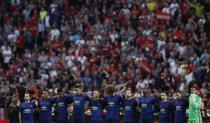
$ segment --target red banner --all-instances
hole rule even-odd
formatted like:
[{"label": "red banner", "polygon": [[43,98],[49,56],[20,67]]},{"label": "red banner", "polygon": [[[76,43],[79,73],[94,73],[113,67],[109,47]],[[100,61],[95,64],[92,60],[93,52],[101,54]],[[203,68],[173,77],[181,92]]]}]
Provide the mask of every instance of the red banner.
[{"label": "red banner", "polygon": [[156,14],[156,18],[160,20],[170,20],[171,19],[171,15],[166,13],[158,12]]}]

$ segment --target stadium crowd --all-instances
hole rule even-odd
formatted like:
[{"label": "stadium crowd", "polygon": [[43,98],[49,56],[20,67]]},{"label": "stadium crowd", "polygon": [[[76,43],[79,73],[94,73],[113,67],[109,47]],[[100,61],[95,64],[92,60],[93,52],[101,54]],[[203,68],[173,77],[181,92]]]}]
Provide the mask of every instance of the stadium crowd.
[{"label": "stadium crowd", "polygon": [[106,95],[105,89],[109,85],[115,86],[119,95],[123,93],[128,88],[132,88],[136,97],[140,97],[142,88],[149,87],[155,96],[160,96],[160,91],[164,90],[168,92],[168,96],[173,98],[177,89],[187,96],[190,85],[196,83],[196,87],[203,99],[207,112],[210,110],[210,19],[210,0],[104,0],[0,0],[0,84],[0,96],[7,98],[10,97],[18,97],[23,100],[24,91],[30,91],[34,97],[39,97],[42,90],[47,89],[51,95],[57,94],[57,90],[61,88],[68,94],[73,88],[78,83],[82,84],[84,93],[91,95],[94,89],[101,89],[103,94]]}]

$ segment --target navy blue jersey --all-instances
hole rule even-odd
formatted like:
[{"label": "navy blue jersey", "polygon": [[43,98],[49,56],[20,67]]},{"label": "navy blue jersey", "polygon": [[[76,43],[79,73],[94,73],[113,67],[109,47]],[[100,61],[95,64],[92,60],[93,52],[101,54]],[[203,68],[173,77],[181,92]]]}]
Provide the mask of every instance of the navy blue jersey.
[{"label": "navy blue jersey", "polygon": [[154,106],[156,102],[154,101],[156,101],[154,97],[152,96],[143,96],[139,98],[139,104],[141,108],[141,116],[140,117],[145,119],[150,118],[151,118],[151,114],[152,116],[154,112]]},{"label": "navy blue jersey", "polygon": [[52,119],[52,114],[51,116],[52,111],[53,99],[49,99],[51,98],[47,99],[44,99],[46,100],[41,99],[38,101],[38,105],[40,110],[40,120],[42,121],[46,119]]},{"label": "navy blue jersey", "polygon": [[123,101],[124,107],[124,121],[131,121],[129,122],[133,121],[134,123],[135,119],[135,111],[136,107],[138,104],[136,100],[134,99],[129,99],[131,100],[127,99],[124,99],[124,103]]},{"label": "navy blue jersey", "polygon": [[113,95],[115,96],[109,96],[105,97],[105,102],[107,107],[106,110],[107,110],[106,117],[108,119],[119,119],[120,117],[119,110],[122,105],[121,105],[123,101],[122,97],[118,95]]},{"label": "navy blue jersey", "polygon": [[19,110],[21,114],[22,123],[33,123],[34,122],[33,119],[33,115],[34,103],[30,102],[24,102],[20,104]]},{"label": "navy blue jersey", "polygon": [[68,104],[71,99],[69,96],[62,96],[64,97],[59,97],[55,98],[55,102],[53,103],[56,103],[56,120],[60,120],[67,119],[68,115],[67,110]]},{"label": "navy blue jersey", "polygon": [[165,101],[160,101],[159,104],[159,123],[172,123],[173,110],[173,106],[174,107],[172,103],[168,101],[164,102]]},{"label": "navy blue jersey", "polygon": [[177,122],[179,121],[182,122],[186,122],[186,110],[188,106],[188,101],[185,99],[176,99],[174,100],[175,112],[175,119],[173,119]]},{"label": "navy blue jersey", "polygon": [[91,120],[98,120],[102,121],[102,102],[103,104],[102,100],[99,99],[99,100],[90,99],[91,113]]},{"label": "navy blue jersey", "polygon": [[86,101],[89,101],[89,98],[87,96],[79,95],[74,95],[72,96],[73,106],[73,115],[83,115],[84,113],[84,106]]}]

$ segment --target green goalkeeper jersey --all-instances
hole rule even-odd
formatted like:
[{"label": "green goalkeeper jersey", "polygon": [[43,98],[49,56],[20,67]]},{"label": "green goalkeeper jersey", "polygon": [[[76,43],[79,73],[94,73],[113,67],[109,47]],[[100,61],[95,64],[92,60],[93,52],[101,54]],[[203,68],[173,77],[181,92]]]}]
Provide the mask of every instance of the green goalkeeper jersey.
[{"label": "green goalkeeper jersey", "polygon": [[202,123],[202,118],[200,109],[201,109],[202,100],[200,96],[196,95],[192,96],[192,94],[189,98],[189,110],[188,117],[189,115],[188,119],[188,123]]}]

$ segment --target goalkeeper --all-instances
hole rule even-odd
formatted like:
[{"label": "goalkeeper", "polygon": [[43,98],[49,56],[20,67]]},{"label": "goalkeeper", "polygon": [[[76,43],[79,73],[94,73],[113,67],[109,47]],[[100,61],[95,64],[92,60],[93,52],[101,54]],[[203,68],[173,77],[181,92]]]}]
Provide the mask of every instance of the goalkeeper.
[{"label": "goalkeeper", "polygon": [[201,97],[197,95],[196,90],[193,86],[191,89],[191,94],[189,98],[189,110],[188,119],[188,123],[202,123],[202,118],[201,113],[200,109],[201,110],[203,106]]}]

